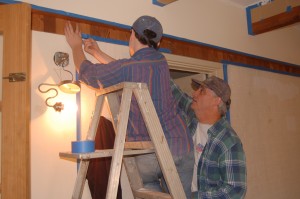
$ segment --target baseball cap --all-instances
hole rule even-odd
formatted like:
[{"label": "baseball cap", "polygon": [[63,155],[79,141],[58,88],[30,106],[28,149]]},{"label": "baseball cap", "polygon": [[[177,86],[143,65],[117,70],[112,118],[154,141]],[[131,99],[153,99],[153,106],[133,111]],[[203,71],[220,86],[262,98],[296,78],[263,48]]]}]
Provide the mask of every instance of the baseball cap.
[{"label": "baseball cap", "polygon": [[137,32],[139,35],[143,36],[144,34],[144,30],[148,29],[149,30],[154,31],[152,32],[156,33],[156,37],[154,38],[153,39],[154,42],[158,43],[162,37],[163,31],[162,25],[160,23],[156,18],[149,16],[145,16],[147,15],[139,17],[133,24],[132,27],[136,33]]},{"label": "baseball cap", "polygon": [[215,76],[212,76],[206,79],[207,80],[201,81],[196,79],[192,79],[192,82],[197,89],[198,89],[200,85],[206,86],[208,88],[215,92],[216,95],[221,98],[224,103],[229,107],[231,102],[230,96],[231,94],[231,90],[229,86],[224,80],[219,78]]}]

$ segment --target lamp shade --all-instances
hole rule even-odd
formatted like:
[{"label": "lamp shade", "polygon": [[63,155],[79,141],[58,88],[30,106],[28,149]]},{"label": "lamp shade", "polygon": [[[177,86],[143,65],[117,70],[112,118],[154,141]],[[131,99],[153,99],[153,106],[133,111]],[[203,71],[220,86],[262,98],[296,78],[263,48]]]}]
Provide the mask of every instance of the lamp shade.
[{"label": "lamp shade", "polygon": [[65,81],[61,81],[58,85],[59,89],[64,92],[70,94],[74,94],[80,91],[81,88],[79,83],[78,82],[74,82],[71,80],[63,80]]}]

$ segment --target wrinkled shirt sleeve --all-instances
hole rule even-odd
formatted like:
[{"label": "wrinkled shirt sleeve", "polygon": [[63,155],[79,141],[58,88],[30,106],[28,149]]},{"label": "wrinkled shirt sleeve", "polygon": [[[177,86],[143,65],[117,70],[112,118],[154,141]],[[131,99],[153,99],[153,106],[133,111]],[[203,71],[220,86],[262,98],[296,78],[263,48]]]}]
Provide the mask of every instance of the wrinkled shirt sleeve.
[{"label": "wrinkled shirt sleeve", "polygon": [[191,111],[191,110],[190,106],[192,101],[191,97],[189,96],[180,89],[175,83],[173,79],[171,79],[170,82],[172,92],[173,96],[179,107],[181,109],[185,112],[187,113]]},{"label": "wrinkled shirt sleeve", "polygon": [[95,87],[93,88],[106,87],[125,81],[124,80],[123,70],[122,63],[125,60],[118,60],[111,62],[107,64],[101,64],[97,63],[95,64],[89,61],[90,60],[87,60],[83,61],[80,67],[79,76],[79,80],[90,86]]},{"label": "wrinkled shirt sleeve", "polygon": [[179,109],[180,109],[181,113],[181,114],[185,120],[186,123],[192,135],[195,133],[196,127],[198,122],[196,118],[195,114],[191,107],[192,102],[192,98],[180,89],[175,83],[173,79],[171,79],[170,82],[172,93],[173,97],[174,97]]}]

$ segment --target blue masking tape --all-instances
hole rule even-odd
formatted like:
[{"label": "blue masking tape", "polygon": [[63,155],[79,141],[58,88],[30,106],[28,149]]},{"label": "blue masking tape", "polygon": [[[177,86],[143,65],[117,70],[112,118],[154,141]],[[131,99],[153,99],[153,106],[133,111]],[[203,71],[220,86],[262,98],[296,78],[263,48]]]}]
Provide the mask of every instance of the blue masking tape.
[{"label": "blue masking tape", "polygon": [[85,140],[83,141],[73,141],[72,144],[72,153],[87,153],[94,152],[95,150],[95,142],[90,140]]}]

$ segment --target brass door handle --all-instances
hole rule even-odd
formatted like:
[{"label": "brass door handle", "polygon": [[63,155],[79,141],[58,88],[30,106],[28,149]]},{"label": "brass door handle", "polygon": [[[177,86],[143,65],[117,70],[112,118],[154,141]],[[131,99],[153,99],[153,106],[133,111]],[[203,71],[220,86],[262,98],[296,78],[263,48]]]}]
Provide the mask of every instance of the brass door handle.
[{"label": "brass door handle", "polygon": [[3,77],[3,79],[9,79],[9,82],[14,82],[25,81],[26,79],[26,74],[24,73],[9,73],[9,76],[7,77]]}]

